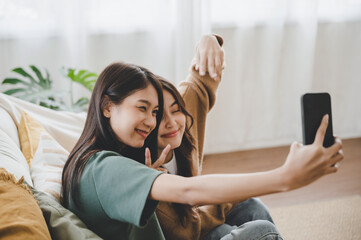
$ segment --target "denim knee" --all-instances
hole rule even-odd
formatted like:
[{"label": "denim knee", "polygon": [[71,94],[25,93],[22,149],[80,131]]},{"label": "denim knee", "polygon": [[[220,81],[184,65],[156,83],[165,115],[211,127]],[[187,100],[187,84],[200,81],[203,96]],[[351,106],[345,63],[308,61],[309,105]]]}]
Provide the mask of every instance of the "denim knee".
[{"label": "denim knee", "polygon": [[246,201],[248,201],[248,207],[252,210],[253,214],[253,219],[256,220],[267,220],[273,223],[273,221],[271,217],[268,209],[266,206],[260,199],[256,198],[252,198]]},{"label": "denim knee", "polygon": [[282,238],[280,234],[274,224],[269,221],[265,220],[256,220],[254,221],[248,222],[235,229],[231,231],[231,233],[223,237],[222,240],[282,240]]},{"label": "denim knee", "polygon": [[257,220],[265,220],[269,221],[273,223],[273,221],[268,209],[262,202],[260,199],[256,198],[252,198],[240,203],[227,215],[226,219],[226,223],[230,225],[234,225],[239,226],[247,222]]}]

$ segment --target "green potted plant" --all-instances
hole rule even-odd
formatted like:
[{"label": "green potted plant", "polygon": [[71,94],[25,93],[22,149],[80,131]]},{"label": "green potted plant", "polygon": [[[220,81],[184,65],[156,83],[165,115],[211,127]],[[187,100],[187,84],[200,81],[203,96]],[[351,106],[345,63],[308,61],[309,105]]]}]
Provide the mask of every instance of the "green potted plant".
[{"label": "green potted plant", "polygon": [[[27,71],[23,68],[19,67],[11,70],[20,77],[5,78],[2,82],[2,84],[9,84],[13,86],[4,92],[4,94],[11,95],[30,102],[49,108],[56,110],[64,110],[77,112],[86,111],[89,102],[88,98],[84,97],[74,100],[73,95],[73,83],[79,84],[90,91],[92,91],[98,76],[97,74],[86,70],[77,70],[72,68],[66,69],[63,68],[64,77],[72,82],[71,83],[68,90],[60,90],[54,89],[52,84],[53,82],[48,71],[44,69],[43,73],[35,65],[29,65],[31,71]],[[66,104],[66,102],[70,102],[70,104]]]}]

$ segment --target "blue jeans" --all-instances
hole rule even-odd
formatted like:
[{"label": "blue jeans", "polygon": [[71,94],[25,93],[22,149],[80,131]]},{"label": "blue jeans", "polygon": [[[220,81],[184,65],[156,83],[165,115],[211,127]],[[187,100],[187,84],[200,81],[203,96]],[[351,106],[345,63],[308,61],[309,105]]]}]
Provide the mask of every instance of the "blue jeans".
[{"label": "blue jeans", "polygon": [[226,217],[225,223],[216,227],[207,234],[203,239],[204,240],[269,240],[273,239],[277,240],[281,240],[282,238],[279,233],[275,226],[267,208],[258,198],[252,198],[238,204]]}]

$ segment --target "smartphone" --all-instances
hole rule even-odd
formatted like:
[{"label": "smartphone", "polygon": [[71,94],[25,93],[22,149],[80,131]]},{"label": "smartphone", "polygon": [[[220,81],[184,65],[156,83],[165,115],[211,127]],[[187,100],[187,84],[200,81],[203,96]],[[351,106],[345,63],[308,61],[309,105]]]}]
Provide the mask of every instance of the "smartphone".
[{"label": "smartphone", "polygon": [[326,93],[307,93],[301,96],[301,102],[302,120],[303,142],[304,145],[312,144],[313,143],[318,129],[320,125],[322,119],[325,114],[329,114],[329,121],[324,140],[323,145],[324,147],[328,147],[334,144],[334,140],[332,124],[331,103],[331,99],[330,94]]}]

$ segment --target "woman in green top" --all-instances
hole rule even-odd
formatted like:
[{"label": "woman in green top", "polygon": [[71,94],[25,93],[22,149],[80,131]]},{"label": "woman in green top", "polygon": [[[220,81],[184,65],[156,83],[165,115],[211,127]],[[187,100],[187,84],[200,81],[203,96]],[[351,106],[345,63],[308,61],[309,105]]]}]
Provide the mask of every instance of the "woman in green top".
[{"label": "woman in green top", "polygon": [[[157,130],[162,116],[163,98],[161,86],[157,78],[147,69],[135,65],[120,63],[114,63],[105,68],[99,76],[92,94],[84,129],[79,140],[70,154],[63,171],[62,185],[63,204],[78,215],[90,229],[104,239],[164,239],[159,223],[154,213],[158,201],[172,202],[192,205],[215,204],[227,202],[239,202],[251,197],[294,189],[310,183],[322,176],[337,171],[335,164],[343,159],[343,155],[339,152],[342,146],[338,138],[334,145],[327,149],[322,147],[323,138],[328,123],[325,115],[318,131],[314,145],[302,146],[296,143],[291,146],[291,150],[284,165],[271,171],[251,174],[221,174],[187,177],[169,174],[145,166],[139,157],[139,151],[143,154],[146,147],[157,156]],[[271,226],[265,226],[251,234],[257,239],[265,234],[271,239],[281,239]],[[152,165],[156,167],[162,164],[171,147],[167,146],[156,162]]]}]

